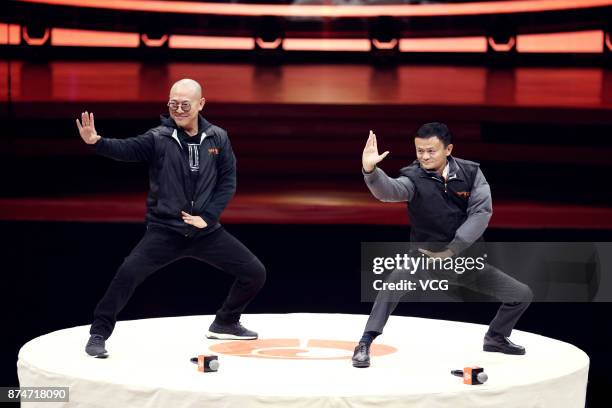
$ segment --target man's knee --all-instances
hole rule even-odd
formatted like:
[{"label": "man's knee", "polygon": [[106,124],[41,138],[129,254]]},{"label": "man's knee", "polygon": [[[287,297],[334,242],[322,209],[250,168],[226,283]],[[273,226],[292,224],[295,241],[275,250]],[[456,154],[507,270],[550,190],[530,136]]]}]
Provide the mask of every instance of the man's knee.
[{"label": "man's knee", "polygon": [[524,304],[529,305],[533,299],[534,295],[530,287],[522,283],[521,282],[512,296],[512,299],[508,299],[507,303],[517,304]]},{"label": "man's knee", "polygon": [[259,289],[260,288],[264,286],[267,276],[267,271],[264,265],[258,260],[260,259],[256,259],[255,264],[255,269],[256,283]]},{"label": "man's knee", "polygon": [[521,296],[522,298],[521,302],[526,303],[531,303],[534,297],[533,291],[532,291],[530,287],[524,284],[522,284],[521,292]]},{"label": "man's knee", "polygon": [[258,258],[254,258],[252,261],[242,267],[242,272],[243,278],[242,280],[254,289],[258,290],[262,288],[266,280],[267,272],[265,267]]},{"label": "man's knee", "polygon": [[138,286],[144,280],[145,276],[143,272],[143,267],[142,262],[138,261],[138,257],[133,256],[129,256],[124,259],[124,261],[119,268],[116,275],[113,280],[113,283],[123,286],[132,287]]}]

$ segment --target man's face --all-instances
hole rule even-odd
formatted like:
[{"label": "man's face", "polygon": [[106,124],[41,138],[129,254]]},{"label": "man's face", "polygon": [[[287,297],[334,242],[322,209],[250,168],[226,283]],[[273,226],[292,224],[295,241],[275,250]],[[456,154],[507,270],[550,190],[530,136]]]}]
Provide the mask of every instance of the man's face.
[{"label": "man's face", "polygon": [[199,96],[191,87],[177,87],[171,90],[169,97],[169,113],[180,128],[192,128],[196,126],[199,112],[202,110],[205,103],[205,98],[199,98]]},{"label": "man's face", "polygon": [[417,159],[425,170],[441,172],[446,164],[447,157],[451,154],[453,146],[452,143],[445,147],[442,141],[436,136],[426,138],[415,138],[415,143]]}]

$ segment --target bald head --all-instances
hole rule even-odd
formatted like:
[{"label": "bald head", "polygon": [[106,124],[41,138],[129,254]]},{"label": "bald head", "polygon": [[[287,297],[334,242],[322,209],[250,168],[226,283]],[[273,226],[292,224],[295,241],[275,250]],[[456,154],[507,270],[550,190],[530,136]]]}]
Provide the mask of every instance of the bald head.
[{"label": "bald head", "polygon": [[196,80],[185,78],[178,81],[173,84],[170,90],[170,98],[172,99],[174,95],[180,94],[181,95],[188,95],[190,99],[196,100],[202,98],[202,89],[200,84]]},{"label": "bald head", "polygon": [[[205,105],[205,100],[202,96],[202,89],[199,83],[192,79],[181,79],[172,85],[170,91],[168,108],[171,117],[179,127],[183,128],[188,134],[193,135],[198,132],[198,115]],[[174,108],[170,105],[173,104]]]}]

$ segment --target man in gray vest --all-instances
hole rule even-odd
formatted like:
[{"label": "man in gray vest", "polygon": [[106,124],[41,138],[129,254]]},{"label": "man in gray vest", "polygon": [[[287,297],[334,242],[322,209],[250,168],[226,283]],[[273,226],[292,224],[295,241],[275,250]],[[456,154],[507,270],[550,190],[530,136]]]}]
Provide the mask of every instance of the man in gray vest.
[{"label": "man in gray vest", "polygon": [[[433,259],[448,259],[463,253],[482,237],[492,213],[492,205],[490,188],[478,164],[467,160],[456,158],[451,155],[453,147],[451,133],[445,124],[434,122],[421,126],[414,138],[417,158],[411,165],[401,169],[399,178],[391,178],[377,166],[390,152],[379,154],[375,134],[371,131],[362,155],[362,164],[365,181],[372,194],[382,202],[407,202],[411,226],[411,242],[429,243],[430,248],[419,248],[419,252]],[[520,317],[529,305],[533,296],[530,288],[487,263],[482,270],[467,272],[453,283],[493,297],[503,302],[484,337],[483,351],[519,355],[525,354],[525,348],[511,342],[508,338]],[[384,326],[405,292],[389,291],[379,291],[361,339],[354,352],[352,361],[354,367],[370,367],[370,346],[374,339],[382,333]],[[397,279],[401,274],[396,270],[390,275],[389,280]]]}]

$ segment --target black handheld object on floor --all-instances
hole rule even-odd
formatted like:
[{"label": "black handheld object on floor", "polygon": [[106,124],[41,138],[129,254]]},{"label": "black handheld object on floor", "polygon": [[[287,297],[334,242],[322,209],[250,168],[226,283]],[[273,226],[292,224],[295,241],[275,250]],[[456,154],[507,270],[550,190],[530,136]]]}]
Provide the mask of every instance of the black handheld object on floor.
[{"label": "black handheld object on floor", "polygon": [[476,385],[485,383],[488,379],[488,375],[485,373],[483,368],[479,367],[465,367],[464,370],[451,370],[451,374],[459,377],[463,377],[464,384],[472,385]]},{"label": "black handheld object on floor", "polygon": [[190,361],[198,365],[198,371],[203,372],[214,372],[218,371],[219,363],[218,356],[214,355],[198,355],[200,356],[190,358]]}]

